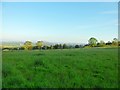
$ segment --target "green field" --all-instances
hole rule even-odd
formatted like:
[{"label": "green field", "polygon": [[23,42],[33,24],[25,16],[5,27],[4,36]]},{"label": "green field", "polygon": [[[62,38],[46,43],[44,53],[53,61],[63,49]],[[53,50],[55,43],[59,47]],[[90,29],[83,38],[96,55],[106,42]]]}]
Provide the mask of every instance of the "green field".
[{"label": "green field", "polygon": [[118,86],[118,49],[116,48],[85,48],[81,49],[70,49],[58,50],[54,50],[30,51],[9,51],[3,52],[2,57],[3,58],[2,79],[3,88],[30,88],[117,88]]}]

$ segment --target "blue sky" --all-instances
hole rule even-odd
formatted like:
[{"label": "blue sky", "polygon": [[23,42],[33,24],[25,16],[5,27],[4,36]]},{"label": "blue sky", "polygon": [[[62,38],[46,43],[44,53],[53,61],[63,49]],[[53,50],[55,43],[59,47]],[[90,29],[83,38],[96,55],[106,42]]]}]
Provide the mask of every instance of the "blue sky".
[{"label": "blue sky", "polygon": [[78,2],[80,3],[74,2],[65,2],[55,2],[46,2],[48,3],[40,2],[25,2],[27,3],[19,2],[5,2],[3,3],[2,4],[2,12],[3,12],[2,16],[3,25],[2,36],[2,40],[5,41],[27,41],[25,40],[35,41],[40,40],[52,42],[75,43],[87,43],[89,38],[91,37],[95,37],[99,40],[109,41],[118,36],[118,25],[117,27],[118,19],[118,3],[116,2],[102,2],[104,3],[96,2]]}]

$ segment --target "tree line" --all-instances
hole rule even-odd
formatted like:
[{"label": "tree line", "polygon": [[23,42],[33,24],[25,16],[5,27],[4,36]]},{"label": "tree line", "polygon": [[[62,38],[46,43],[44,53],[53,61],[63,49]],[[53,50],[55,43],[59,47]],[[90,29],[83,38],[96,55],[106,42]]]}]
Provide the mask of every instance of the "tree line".
[{"label": "tree line", "polygon": [[95,38],[93,37],[88,40],[88,43],[89,41],[88,46],[95,47],[105,47],[106,45],[115,46],[120,46],[120,40],[119,42],[117,38],[114,38],[112,41],[108,41],[106,44],[102,39],[99,43],[98,40]]},{"label": "tree line", "polygon": [[[18,48],[8,48],[10,51],[10,49],[15,50],[40,50],[55,49],[65,49],[78,48],[93,47],[99,47],[114,46],[120,46],[120,40],[119,42],[117,38],[115,38],[111,41],[106,42],[106,43],[102,40],[98,42],[98,40],[96,38],[92,37],[88,40],[88,44],[82,45],[73,45],[61,44],[49,45],[51,46],[47,45],[46,44],[45,46],[43,41],[38,41],[37,40],[36,45],[32,45],[34,44],[30,41],[25,41],[25,43],[23,44],[24,45]],[[2,49],[7,49],[5,48],[4,48]]]}]

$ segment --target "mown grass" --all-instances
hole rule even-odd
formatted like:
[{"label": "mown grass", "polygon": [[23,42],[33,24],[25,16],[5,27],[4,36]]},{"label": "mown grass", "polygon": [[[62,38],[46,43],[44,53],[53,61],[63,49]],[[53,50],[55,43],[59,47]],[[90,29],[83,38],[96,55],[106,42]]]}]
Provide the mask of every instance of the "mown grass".
[{"label": "mown grass", "polygon": [[83,49],[55,50],[35,51],[13,51],[3,52],[3,58],[2,65],[3,63],[2,76],[3,88],[117,88],[118,86],[118,52],[117,48],[103,48],[105,49],[99,48],[92,48],[88,49]]}]

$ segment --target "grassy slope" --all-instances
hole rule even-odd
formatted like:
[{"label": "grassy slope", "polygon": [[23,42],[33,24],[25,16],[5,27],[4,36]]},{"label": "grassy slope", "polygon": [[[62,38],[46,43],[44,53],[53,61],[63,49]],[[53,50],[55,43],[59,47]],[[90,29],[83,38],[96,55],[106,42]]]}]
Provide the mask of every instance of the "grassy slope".
[{"label": "grassy slope", "polygon": [[7,52],[3,52],[3,87],[36,87],[34,88],[41,87],[58,87],[56,88],[63,87],[71,87],[86,88],[93,87],[91,88],[100,87],[111,87],[109,88],[117,87],[118,83],[117,84],[118,74],[117,70],[118,64],[118,54],[117,49],[107,49],[109,48],[103,49],[97,49],[91,48],[93,49],[88,49],[60,50],[56,50],[36,51],[19,51]]}]

